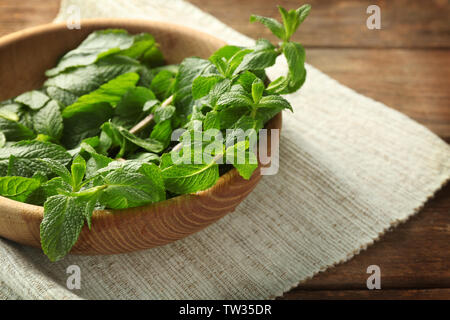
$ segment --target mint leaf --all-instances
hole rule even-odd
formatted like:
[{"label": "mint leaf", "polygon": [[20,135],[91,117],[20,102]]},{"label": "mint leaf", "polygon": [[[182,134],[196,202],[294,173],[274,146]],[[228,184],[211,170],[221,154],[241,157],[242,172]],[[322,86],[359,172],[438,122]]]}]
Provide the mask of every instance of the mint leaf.
[{"label": "mint leaf", "polygon": [[32,91],[27,92],[20,95],[13,100],[16,102],[18,102],[28,106],[29,107],[34,110],[37,110],[41,108],[48,102],[49,98],[48,96],[41,92],[36,90],[32,90]]},{"label": "mint leaf", "polygon": [[258,78],[257,78],[253,81],[251,90],[253,101],[254,103],[258,104],[262,97],[265,87],[263,81]]},{"label": "mint leaf", "polygon": [[187,58],[180,64],[179,71],[176,78],[175,87],[174,103],[179,113],[186,116],[192,112],[193,103],[192,90],[192,84],[195,78],[204,74],[209,74],[214,73],[215,67],[210,61],[198,58]]},{"label": "mint leaf", "polygon": [[129,89],[134,88],[136,84],[139,79],[139,75],[136,73],[126,73],[119,76],[100,86],[98,89],[80,97],[75,103],[65,108],[63,112],[63,117],[68,118],[77,113],[81,109],[85,109],[87,105],[90,105],[102,103],[108,103],[114,106],[121,100],[124,95]]},{"label": "mint leaf", "polygon": [[108,207],[115,209],[134,207],[162,200],[160,189],[156,189],[154,182],[146,175],[140,173],[130,172],[121,168],[108,173],[104,178],[104,182],[107,187],[103,191],[100,196],[99,201]]},{"label": "mint leaf", "polygon": [[244,71],[249,70],[263,70],[275,64],[275,60],[279,54],[275,49],[275,47],[267,40],[261,39],[257,41],[253,51],[247,54],[243,57],[242,61],[236,69],[235,68],[234,75]]},{"label": "mint leaf", "polygon": [[219,176],[218,165],[214,162],[208,164],[174,164],[163,169],[162,170],[162,175],[166,188],[170,191],[177,194],[183,194],[192,193],[207,189],[215,184]]},{"label": "mint leaf", "polygon": [[58,103],[54,100],[49,102],[42,108],[33,116],[33,123],[34,129],[38,132],[49,136],[55,139],[55,140],[59,140],[62,134],[63,128],[63,121],[62,117]]},{"label": "mint leaf", "polygon": [[87,66],[68,70],[55,76],[50,78],[44,83],[44,87],[58,87],[58,88],[69,92],[69,93],[78,97],[86,94],[98,88],[103,84],[113,79],[122,74],[133,72],[139,72],[142,68],[142,67],[137,60],[123,56],[111,56],[100,60],[96,64],[92,64]]},{"label": "mint leaf", "polygon": [[68,148],[76,148],[83,139],[94,136],[98,134],[101,126],[113,116],[113,109],[109,103],[101,103],[97,104],[91,104],[81,105],[74,111],[69,113],[63,114],[63,119],[64,127],[61,142]]},{"label": "mint leaf", "polygon": [[172,93],[175,85],[176,73],[172,72],[168,70],[162,70],[156,74],[151,83],[150,88],[155,94],[158,99],[162,101],[168,98]]},{"label": "mint leaf", "polygon": [[257,15],[251,15],[250,20],[250,22],[259,22],[263,24],[265,26],[277,37],[282,40],[287,40],[286,33],[285,29],[281,23],[280,23],[275,19],[269,17],[265,17]]},{"label": "mint leaf", "polygon": [[24,201],[27,197],[30,194],[40,186],[40,181],[37,179],[13,176],[11,177],[0,177],[0,195],[16,201]]},{"label": "mint leaf", "polygon": [[61,146],[47,142],[31,141],[24,140],[16,143],[11,146],[0,148],[0,176],[5,176],[8,166],[9,159],[11,155],[15,157],[17,162],[24,168],[26,168],[26,176],[31,177],[36,171],[40,171],[46,174],[51,174],[52,170],[46,165],[42,163],[39,159],[45,158],[49,158],[58,162],[65,166],[70,162],[71,158],[70,154]]},{"label": "mint leaf", "polygon": [[46,88],[46,91],[49,97],[53,100],[57,101],[60,105],[65,107],[66,106],[73,104],[77,100],[78,96],[68,91],[55,86],[50,86]]},{"label": "mint leaf", "polygon": [[143,108],[147,101],[152,100],[156,98],[154,93],[149,89],[141,86],[137,86],[128,90],[118,103],[115,108],[115,116],[113,121],[117,124],[124,126],[129,127],[136,123],[145,115]]},{"label": "mint leaf", "polygon": [[290,37],[295,33],[298,27],[306,18],[310,12],[311,6],[306,4],[295,10],[290,10],[288,11],[282,7],[278,6],[279,11],[282,17],[283,22],[286,36],[284,40],[289,42]]},{"label": "mint leaf", "polygon": [[219,113],[216,111],[210,111],[212,112],[208,112],[203,122],[203,127],[205,131],[211,129],[216,129],[220,130],[220,126],[221,128]]},{"label": "mint leaf", "polygon": [[51,261],[57,261],[64,257],[71,249],[76,242],[80,234],[86,218],[91,216],[94,208],[95,202],[90,199],[86,199],[81,197],[65,195],[56,195],[48,198],[44,204],[44,218],[40,227],[40,234],[42,249]]},{"label": "mint leaf", "polygon": [[57,161],[51,159],[47,159],[43,158],[45,159],[39,159],[42,163],[46,165],[53,173],[60,177],[66,183],[70,185],[74,185],[72,183],[72,177],[66,166]]},{"label": "mint leaf", "polygon": [[169,144],[171,140],[172,130],[171,120],[166,120],[156,124],[153,128],[153,129],[150,135],[150,139],[153,139],[158,141],[162,143],[163,147],[166,148]]},{"label": "mint leaf", "polygon": [[224,93],[217,102],[217,105],[222,108],[219,108],[219,109],[230,106],[237,107],[250,107],[254,104],[253,103],[252,99],[250,98],[245,94],[238,91],[232,91]]},{"label": "mint leaf", "polygon": [[223,77],[219,75],[209,75],[207,76],[200,76],[196,78],[193,82],[192,87],[192,95],[193,99],[199,99],[207,95],[216,84],[223,79]]},{"label": "mint leaf", "polygon": [[2,131],[0,131],[0,148],[1,148],[5,145],[6,141],[6,137]]},{"label": "mint leaf", "polygon": [[5,139],[8,141],[17,141],[29,139],[33,139],[36,135],[35,135],[34,131],[17,121],[12,117],[8,118],[4,117],[0,114],[0,130],[3,134]]},{"label": "mint leaf", "polygon": [[287,43],[283,44],[282,49],[287,61],[289,70],[287,76],[282,76],[278,78],[269,84],[267,88],[267,92],[274,94],[286,94],[294,92],[298,90],[303,84],[306,78],[306,70],[304,65],[305,61],[305,53],[304,49],[300,44],[292,42]]},{"label": "mint leaf", "polygon": [[108,30],[101,30],[92,32],[76,49],[70,51],[63,56],[56,67],[47,71],[45,76],[54,76],[69,68],[84,66],[95,63],[100,58],[130,48],[134,43],[134,37],[129,35],[125,30],[110,29]]},{"label": "mint leaf", "polygon": [[71,174],[72,186],[74,190],[74,191],[78,191],[81,187],[82,181],[86,172],[86,162],[83,157],[82,158],[79,154],[73,161],[71,167]]},{"label": "mint leaf", "polygon": [[157,153],[162,151],[164,148],[164,144],[159,141],[154,139],[148,138],[150,139],[142,139],[131,133],[129,131],[122,127],[118,127],[118,130],[123,137],[127,140],[136,145],[143,148],[148,151]]},{"label": "mint leaf", "polygon": [[167,120],[171,118],[174,114],[176,110],[174,106],[169,105],[167,106],[160,106],[155,109],[154,115],[154,119],[156,123],[159,123]]}]

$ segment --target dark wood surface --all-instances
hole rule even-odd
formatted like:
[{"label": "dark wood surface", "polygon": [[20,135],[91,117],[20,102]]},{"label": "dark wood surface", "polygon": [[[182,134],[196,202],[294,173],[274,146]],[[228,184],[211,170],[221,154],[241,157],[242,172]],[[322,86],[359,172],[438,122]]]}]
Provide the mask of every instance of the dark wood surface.
[{"label": "dark wood surface", "polygon": [[[303,43],[307,50],[307,61],[339,81],[363,94],[380,101],[404,113],[427,127],[446,141],[450,142],[450,7],[448,0],[397,0],[393,1],[351,0],[309,0],[313,7],[311,15],[294,38]],[[384,235],[381,240],[351,260],[328,270],[301,284],[284,295],[283,299],[450,299],[450,185],[441,190],[416,216]],[[291,9],[298,5],[300,1],[276,0],[191,0],[192,3],[239,31],[252,37],[266,37],[274,41],[272,36],[258,25],[248,23],[249,14],[254,13],[278,18],[276,3]],[[35,25],[50,22],[58,12],[59,0],[0,0],[0,36]],[[382,30],[367,30],[365,23],[367,16],[366,7],[377,3],[381,8]],[[366,285],[366,268],[373,263],[381,267],[381,290],[367,290]]]}]

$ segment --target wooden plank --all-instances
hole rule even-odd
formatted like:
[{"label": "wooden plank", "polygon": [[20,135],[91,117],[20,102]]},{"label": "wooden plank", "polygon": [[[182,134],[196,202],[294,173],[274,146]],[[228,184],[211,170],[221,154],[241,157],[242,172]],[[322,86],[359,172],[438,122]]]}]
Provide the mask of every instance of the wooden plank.
[{"label": "wooden plank", "polygon": [[446,288],[450,287],[450,252],[449,248],[450,230],[450,184],[437,193],[436,197],[428,202],[422,211],[405,223],[393,228],[394,232],[387,232],[377,243],[345,263],[337,266],[317,275],[286,294],[285,298],[298,297],[296,293],[308,290],[357,290],[366,289],[366,281],[370,275],[366,273],[367,267],[371,265],[378,265],[381,270],[381,285],[382,289]]},{"label": "wooden plank", "polygon": [[[228,25],[252,37],[265,37],[275,39],[270,33],[258,24],[251,24],[247,21],[252,13],[279,18],[276,5],[279,4],[287,8],[294,8],[303,3],[310,3],[313,7],[312,14],[301,27],[301,31],[294,38],[309,47],[371,47],[446,48],[450,47],[450,25],[447,20],[450,15],[450,7],[447,0],[424,1],[420,0],[402,0],[377,2],[381,9],[382,30],[368,30],[366,26],[366,8],[375,2],[368,0],[345,0],[341,1],[327,0],[310,0],[306,1],[286,0],[217,0],[213,1],[195,0],[190,0],[190,2],[215,16]],[[31,26],[49,22],[55,17],[59,6],[59,0],[20,0],[0,0],[0,36]]]},{"label": "wooden plank", "polygon": [[[256,14],[273,17],[279,19],[279,14],[275,5],[280,5],[289,9],[294,9],[304,3],[310,3],[312,7],[311,14],[301,27],[298,33],[294,38],[309,47],[390,47],[427,48],[431,47],[448,48],[450,44],[450,25],[448,21],[450,14],[450,6],[447,0],[437,0],[433,1],[413,0],[380,1],[366,0],[306,0],[302,1],[292,0],[217,0],[213,1],[195,0],[188,0],[218,18],[223,22],[243,33],[255,38],[264,37],[275,40],[269,31],[257,24],[249,25],[248,21],[250,14]],[[367,7],[373,4],[379,5],[381,10],[381,30],[369,30],[366,25],[366,21],[369,16],[366,12]]]},{"label": "wooden plank", "polygon": [[307,61],[327,74],[360,93],[368,96],[402,112],[429,128],[433,132],[450,142],[450,74],[449,49],[420,50],[390,49],[307,49]]},{"label": "wooden plank", "polygon": [[318,299],[325,300],[345,300],[349,299],[356,300],[427,300],[431,299],[436,300],[450,300],[450,288],[437,288],[435,289],[428,289],[384,290],[333,290],[301,291],[303,290],[294,291],[288,296],[280,298],[278,300],[314,300]]},{"label": "wooden plank", "polygon": [[19,0],[21,1],[13,0],[0,0],[0,36],[2,36],[12,32],[18,31],[28,27],[34,26],[51,22],[55,18],[59,8],[60,0]]}]

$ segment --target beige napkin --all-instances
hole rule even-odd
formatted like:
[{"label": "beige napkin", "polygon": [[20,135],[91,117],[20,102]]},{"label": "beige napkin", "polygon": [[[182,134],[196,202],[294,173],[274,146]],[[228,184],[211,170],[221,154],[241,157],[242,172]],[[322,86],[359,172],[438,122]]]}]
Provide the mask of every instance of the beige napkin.
[{"label": "beige napkin", "polygon": [[[450,177],[450,147],[422,126],[396,111],[346,88],[313,67],[308,66],[308,79],[301,91],[288,97],[295,110],[295,114],[285,113],[280,150],[280,171],[276,176],[265,176],[252,194],[232,213],[205,230],[171,245],[130,254],[91,257],[69,256],[57,263],[50,263],[39,250],[0,240],[0,298],[111,299],[239,299],[272,298],[280,295],[321,271],[349,259],[375,241],[389,228],[413,215]],[[180,23],[220,37],[233,44],[247,45],[253,42],[187,2],[162,0],[157,1],[139,0],[108,1],[64,0],[56,20],[61,21],[69,15],[67,9],[70,4],[80,6],[82,18],[104,17],[143,18]],[[70,291],[66,287],[68,265],[78,265],[81,270],[81,289]],[[285,61],[280,61],[269,73],[274,76],[285,71]]]}]

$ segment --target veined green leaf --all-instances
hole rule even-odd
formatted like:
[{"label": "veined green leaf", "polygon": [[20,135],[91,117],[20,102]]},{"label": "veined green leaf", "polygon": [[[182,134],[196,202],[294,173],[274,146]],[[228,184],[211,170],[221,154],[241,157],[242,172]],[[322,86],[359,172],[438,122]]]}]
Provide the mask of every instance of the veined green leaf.
[{"label": "veined green leaf", "polygon": [[61,146],[47,142],[31,141],[24,140],[16,143],[11,146],[0,148],[0,175],[5,176],[8,166],[9,159],[11,155],[15,157],[17,162],[21,164],[21,166],[27,169],[26,176],[31,177],[36,171],[40,171],[46,174],[51,174],[52,170],[46,165],[42,163],[39,159],[46,158],[52,159],[66,166],[70,162],[71,158],[70,154]]},{"label": "veined green leaf", "polygon": [[33,116],[33,125],[35,130],[40,133],[45,134],[57,140],[61,137],[63,129],[63,121],[62,117],[58,103],[54,100],[49,102],[42,108]]},{"label": "veined green leaf", "polygon": [[41,108],[49,101],[49,97],[40,91],[34,90],[27,92],[20,95],[13,100],[16,102],[18,102],[28,106],[29,107],[34,110],[37,110]]},{"label": "veined green leaf", "polygon": [[207,189],[215,184],[219,177],[218,166],[215,162],[208,164],[174,164],[161,170],[166,188],[170,191],[177,194],[183,194],[192,193]]},{"label": "veined green leaf", "polygon": [[15,176],[10,176],[6,177],[0,177],[0,195],[17,201],[24,201],[27,197],[30,194],[40,186],[40,182],[38,179],[30,178]]},{"label": "veined green leaf", "polygon": [[71,249],[77,240],[84,224],[85,219],[91,216],[94,209],[96,199],[87,199],[83,197],[64,195],[59,194],[49,197],[44,204],[44,218],[40,227],[40,233],[42,249],[51,261],[57,261],[64,257]]}]

